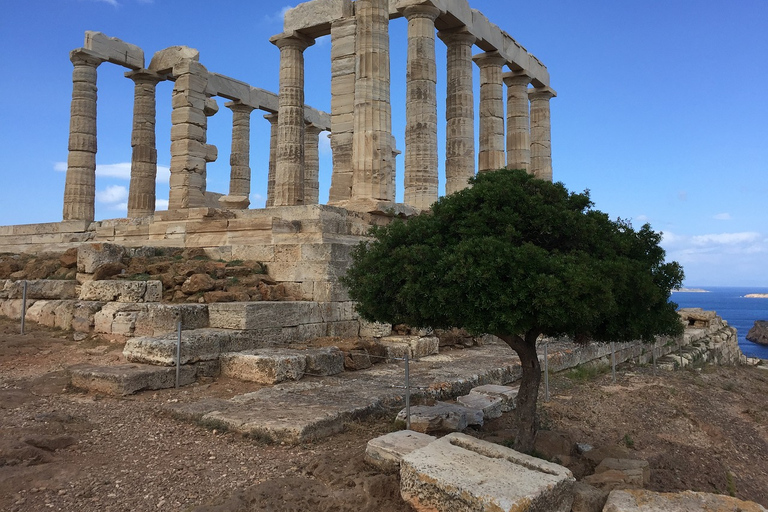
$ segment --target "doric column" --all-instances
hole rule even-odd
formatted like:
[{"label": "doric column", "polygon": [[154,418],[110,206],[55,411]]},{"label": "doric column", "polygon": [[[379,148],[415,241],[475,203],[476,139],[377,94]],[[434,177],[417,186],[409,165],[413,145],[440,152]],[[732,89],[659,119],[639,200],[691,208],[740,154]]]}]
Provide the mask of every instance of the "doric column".
[{"label": "doric column", "polygon": [[438,174],[436,80],[435,41],[435,20],[440,13],[438,8],[427,5],[417,5],[405,8],[403,12],[408,21],[408,41],[407,64],[405,152],[404,203],[423,210],[427,209],[438,199]]},{"label": "doric column", "polygon": [[289,35],[274,36],[271,40],[280,50],[280,74],[277,141],[274,195],[274,206],[290,206],[303,204],[304,196],[304,133],[304,50],[315,41],[299,33],[295,32]]},{"label": "doric column", "polygon": [[133,124],[131,142],[132,148],[131,171],[127,214],[128,218],[136,218],[153,215],[155,211],[157,164],[156,134],[155,130],[156,122],[156,84],[164,79],[157,74],[145,69],[125,73],[125,76],[133,80],[135,85],[134,92]]},{"label": "doric column", "polygon": [[68,155],[68,163],[65,184],[63,211],[63,220],[79,220],[94,221],[96,155],[97,149],[97,127],[96,118],[97,96],[97,68],[102,60],[87,50],[79,49],[70,52],[70,59],[74,65]]},{"label": "doric column", "polygon": [[513,73],[505,73],[503,77],[504,81],[507,86],[507,169],[530,170],[530,132],[528,86],[531,78],[525,74]]},{"label": "doric column", "polygon": [[504,168],[506,162],[504,132],[504,109],[502,67],[507,61],[497,52],[488,52],[472,57],[480,69],[480,107],[478,168],[480,172]]},{"label": "doric column", "polygon": [[267,192],[267,196],[265,206],[268,207],[274,206],[274,193],[277,146],[278,114],[274,113],[274,114],[263,115],[270,123],[270,136],[268,173]]},{"label": "doric column", "polygon": [[553,175],[551,149],[550,99],[556,95],[550,88],[537,88],[529,91],[528,96],[530,100],[531,124],[531,166],[529,172],[539,179],[552,181]]},{"label": "doric column", "polygon": [[356,49],[355,39],[356,35],[356,19],[352,17],[333,21],[331,25],[331,133],[330,138],[333,164],[329,197],[329,204],[351,199],[353,176],[352,161],[354,124]]},{"label": "doric column", "polygon": [[474,120],[474,108],[472,48],[476,38],[468,32],[460,30],[456,31],[439,32],[438,35],[447,46],[447,84],[446,107],[446,141],[445,156],[446,194],[451,194],[467,187],[468,181],[475,173]]},{"label": "doric column", "polygon": [[319,200],[319,136],[322,130],[313,124],[310,123],[305,126],[305,139],[304,162],[305,173],[304,176],[304,204],[318,204]]},{"label": "doric column", "polygon": [[393,170],[390,89],[389,32],[389,0],[357,0],[355,4],[357,23],[356,22],[357,59],[354,103],[353,157],[352,161],[353,175],[352,198],[394,201],[391,184]]},{"label": "doric column", "polygon": [[230,159],[231,172],[230,177],[229,195],[220,197],[219,201],[222,206],[229,209],[247,209],[250,203],[249,197],[250,193],[251,172],[250,165],[250,117],[254,107],[244,104],[239,101],[224,103],[232,111],[233,117],[232,142],[231,148]]}]

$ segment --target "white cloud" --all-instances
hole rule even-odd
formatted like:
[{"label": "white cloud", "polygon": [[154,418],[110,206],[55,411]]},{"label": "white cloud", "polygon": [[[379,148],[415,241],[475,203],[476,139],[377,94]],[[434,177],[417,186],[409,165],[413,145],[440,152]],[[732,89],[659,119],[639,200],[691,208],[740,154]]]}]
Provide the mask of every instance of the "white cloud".
[{"label": "white cloud", "polygon": [[754,232],[743,232],[739,233],[731,233],[709,234],[693,236],[690,239],[692,244],[699,247],[706,247],[714,245],[728,245],[733,246],[737,245],[750,244],[761,241],[761,234]]},{"label": "white cloud", "polygon": [[720,213],[713,216],[714,219],[719,220],[731,220],[732,218],[730,214],[726,212],[722,213]]},{"label": "white cloud", "polygon": [[116,204],[109,207],[110,210],[114,210],[126,212],[127,214],[127,202],[122,202]]},{"label": "white cloud", "polygon": [[[96,176],[113,178],[125,180],[130,180],[131,166],[131,162],[122,162],[113,164],[97,164],[96,169]],[[157,176],[156,181],[159,183],[169,183],[170,175],[170,171],[169,166],[157,165]],[[67,162],[55,162],[53,167],[55,171],[62,172],[67,172]]]},{"label": "white cloud", "polygon": [[67,162],[55,162],[53,167],[55,171],[60,172],[66,172],[68,166]]},{"label": "white cloud", "polygon": [[119,7],[120,3],[116,0],[91,0],[89,1],[93,1],[101,3],[105,3],[111,5],[115,7]]},{"label": "white cloud", "polygon": [[286,5],[277,12],[272,15],[266,15],[263,20],[268,23],[278,23],[282,24],[283,22],[285,13],[294,7],[290,5]]},{"label": "white cloud", "polygon": [[170,177],[170,169],[168,166],[164,166],[158,165],[157,168],[157,176],[156,181],[159,183],[169,183]]},{"label": "white cloud", "polygon": [[168,210],[169,200],[167,199],[156,198],[155,206],[155,210],[157,211]]},{"label": "white cloud", "polygon": [[332,154],[330,141],[329,132],[321,132],[319,139],[318,150],[319,150],[319,154],[324,155],[328,155]]},{"label": "white cloud", "polygon": [[101,203],[118,203],[127,200],[128,196],[128,189],[124,186],[116,185],[112,185],[103,190],[96,191],[96,200]]},{"label": "white cloud", "polygon": [[650,222],[650,218],[646,215],[642,214],[634,217],[634,220],[638,222],[640,224],[644,224]]}]

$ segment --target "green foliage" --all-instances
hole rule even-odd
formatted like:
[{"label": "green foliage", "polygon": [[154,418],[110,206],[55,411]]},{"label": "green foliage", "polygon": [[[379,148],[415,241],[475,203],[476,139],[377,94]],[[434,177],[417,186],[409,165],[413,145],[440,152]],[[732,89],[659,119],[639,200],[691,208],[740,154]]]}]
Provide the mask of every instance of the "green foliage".
[{"label": "green foliage", "polygon": [[635,445],[635,443],[633,439],[630,435],[629,433],[625,433],[624,437],[623,438],[623,442],[626,447],[632,449]]},{"label": "green foliage", "polygon": [[592,365],[584,364],[586,365],[581,365],[564,372],[564,376],[569,379],[578,383],[585,383],[593,380],[598,377],[607,373],[611,369],[610,365],[604,364],[596,364]]},{"label": "green foliage", "polygon": [[240,266],[243,264],[243,260],[237,259],[235,260],[233,260],[226,262],[225,266],[227,267],[231,267]]},{"label": "green foliage", "polygon": [[470,188],[440,199],[429,212],[406,221],[397,220],[386,226],[371,229],[372,242],[360,244],[353,253],[354,262],[344,280],[360,314],[366,319],[413,326],[441,328],[462,327],[475,334],[515,335],[534,332],[552,336],[567,335],[576,340],[621,341],[637,339],[651,340],[658,334],[678,335],[683,329],[670,298],[671,290],[682,285],[683,273],[678,263],[664,263],[664,250],[658,245],[662,236],[646,225],[635,231],[627,221],[611,221],[606,214],[593,209],[588,193],[570,193],[563,185],[536,179],[521,171],[500,170],[476,175]]}]

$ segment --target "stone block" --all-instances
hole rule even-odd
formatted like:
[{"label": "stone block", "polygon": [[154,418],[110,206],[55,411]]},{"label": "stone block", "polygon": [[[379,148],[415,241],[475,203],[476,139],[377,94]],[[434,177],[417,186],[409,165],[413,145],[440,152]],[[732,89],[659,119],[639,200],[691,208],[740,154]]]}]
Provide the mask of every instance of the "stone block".
[{"label": "stone block", "polygon": [[568,434],[550,430],[539,430],[536,435],[534,445],[534,449],[543,455],[543,457],[550,460],[564,460],[564,457],[569,457],[574,452],[575,444]]},{"label": "stone block", "polygon": [[502,408],[503,402],[500,397],[493,397],[486,395],[475,393],[471,393],[467,395],[458,397],[457,402],[466,407],[473,409],[482,410],[484,419],[492,419],[500,417],[502,414]]},{"label": "stone block", "polygon": [[[5,316],[9,318],[16,319],[21,319],[22,299],[7,299],[0,301],[0,312]],[[30,308],[34,304],[35,300],[27,300],[27,308]]]},{"label": "stone block", "polygon": [[[138,337],[127,340],[123,353],[127,360],[133,362],[169,366],[176,364],[176,348],[178,339],[175,333],[159,337]],[[180,364],[187,364],[213,360],[220,356],[222,344],[228,343],[230,334],[226,331],[211,329],[196,329],[198,330],[182,331]]]},{"label": "stone block", "polygon": [[91,281],[84,283],[81,288],[79,298],[82,300],[131,303],[142,302],[158,302],[162,295],[162,285],[161,281],[125,281],[103,280],[101,281]]},{"label": "stone block", "polygon": [[380,339],[381,345],[385,347],[387,358],[387,362],[392,362],[396,360],[404,358],[406,353],[412,359],[417,359],[438,353],[439,349],[439,339],[435,337],[409,336],[387,336]]},{"label": "stone block", "polygon": [[582,482],[576,482],[574,486],[574,499],[571,512],[601,512],[606,502],[609,493],[607,492]]},{"label": "stone block", "polygon": [[92,331],[94,324],[94,316],[104,306],[105,302],[101,301],[87,301],[81,300],[76,303],[72,316],[71,327],[74,331],[87,333]]},{"label": "stone block", "polygon": [[160,73],[165,73],[169,72],[180,63],[186,60],[199,60],[199,51],[195,49],[184,46],[173,46],[159,51],[154,54],[147,69]]},{"label": "stone block", "polygon": [[177,328],[177,322],[181,321],[183,330],[199,329],[208,327],[208,310],[206,304],[171,304],[149,303],[140,311],[136,319],[135,336],[155,336],[175,332]]},{"label": "stone block", "polygon": [[627,479],[634,481],[640,480],[640,486],[645,486],[650,484],[650,479],[651,473],[648,461],[639,459],[628,459],[606,458],[595,468],[595,475],[610,470],[616,470],[624,472],[628,475]]},{"label": "stone block", "polygon": [[306,363],[305,374],[313,376],[327,376],[339,374],[344,371],[344,355],[342,351],[335,347],[323,347],[325,348],[310,349],[303,351],[306,357]]},{"label": "stone block", "polygon": [[345,354],[344,366],[346,370],[355,371],[370,368],[373,364],[369,353],[364,350],[351,350]]},{"label": "stone block", "polygon": [[472,393],[485,395],[491,397],[498,397],[502,399],[502,412],[508,412],[516,408],[517,397],[519,390],[519,386],[506,386],[489,384],[475,387],[470,392],[471,395]]},{"label": "stone block", "polygon": [[125,248],[118,245],[107,243],[90,243],[81,245],[78,249],[77,264],[77,269],[79,273],[92,274],[101,266],[110,263],[120,263],[125,254]]},{"label": "stone block", "polygon": [[373,465],[386,472],[393,472],[399,470],[400,464],[402,457],[433,442],[436,438],[433,436],[409,430],[401,430],[384,435],[371,440],[367,443],[365,455],[365,459],[369,464]]},{"label": "stone block", "polygon": [[109,62],[127,67],[131,69],[140,69],[144,67],[144,52],[140,47],[123,41],[117,38],[107,36],[100,32],[90,31],[86,31],[84,47],[89,50],[101,56]]},{"label": "stone block", "polygon": [[298,326],[303,324],[318,323],[323,321],[322,312],[317,302],[299,301],[283,301],[281,302],[248,302],[212,304],[208,305],[210,326],[215,328],[232,329],[251,329]]},{"label": "stone block", "polygon": [[[70,383],[75,388],[113,395],[129,395],[144,390],[154,390],[175,387],[175,380],[176,372],[175,368],[166,368],[154,366],[132,364],[100,367],[86,364],[69,367]],[[196,369],[192,366],[181,366],[179,374],[179,386],[188,385],[195,381]]]},{"label": "stone block", "polygon": [[41,300],[37,301],[27,308],[25,315],[25,320],[45,325],[41,320],[45,307],[49,305],[49,301]]},{"label": "stone block", "polygon": [[240,380],[265,384],[275,384],[289,380],[300,380],[305,371],[307,360],[305,355],[298,351],[273,349],[257,349],[252,351],[222,354],[220,359],[221,369],[221,375],[235,378]]},{"label": "stone block", "polygon": [[[27,280],[27,299],[44,299],[48,300],[63,299],[72,299],[77,298],[77,282],[72,280],[55,280],[41,279],[39,280]],[[23,295],[24,280],[20,280],[16,281],[6,280],[4,286],[2,286],[3,295],[7,298],[14,299],[21,299]]]},{"label": "stone block", "polygon": [[118,315],[125,313],[129,314],[133,313],[133,321],[135,327],[135,322],[136,314],[141,308],[135,304],[121,303],[106,303],[102,309],[94,314],[94,331],[98,333],[113,333],[113,323]]},{"label": "stone block", "polygon": [[61,301],[58,301],[58,305],[55,311],[55,327],[64,330],[68,330],[72,329],[72,321],[74,316],[74,312],[77,305],[77,301],[71,300],[65,300]]},{"label": "stone block", "polygon": [[573,499],[573,487],[575,480],[568,469],[515,451],[502,446],[486,442],[461,434],[454,433],[444,437],[404,456],[400,463],[401,497],[417,510],[438,510],[442,511],[483,510],[541,512],[570,512]]},{"label": "stone block", "polygon": [[[473,409],[459,405],[437,401],[433,406],[415,406],[410,408],[410,428],[415,431],[423,433],[454,431],[462,431],[470,425],[483,425],[483,414],[482,410]],[[406,409],[402,409],[397,416],[397,420],[406,421]]]},{"label": "stone block", "polygon": [[392,325],[378,322],[370,322],[361,318],[359,321],[360,326],[359,331],[359,335],[362,337],[378,337],[378,338],[390,336],[392,332]]},{"label": "stone block", "polygon": [[602,512],[679,512],[702,511],[733,512],[768,512],[766,508],[756,503],[718,494],[687,491],[676,493],[660,493],[643,490],[614,490],[609,495]]}]

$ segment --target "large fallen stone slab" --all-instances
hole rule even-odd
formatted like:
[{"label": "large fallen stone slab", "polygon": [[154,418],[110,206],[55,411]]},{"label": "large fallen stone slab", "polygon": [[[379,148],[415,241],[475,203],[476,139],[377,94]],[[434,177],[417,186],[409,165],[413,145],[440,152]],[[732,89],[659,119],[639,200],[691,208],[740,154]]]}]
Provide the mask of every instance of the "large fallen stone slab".
[{"label": "large fallen stone slab", "polygon": [[222,375],[249,382],[254,382],[264,384],[275,384],[290,380],[299,380],[303,377],[307,363],[307,357],[301,350],[271,349],[259,349],[251,351],[222,354],[220,358],[221,370]]},{"label": "large fallen stone slab", "polygon": [[477,393],[471,393],[467,395],[458,397],[457,402],[463,406],[471,409],[482,410],[484,419],[492,419],[500,417],[502,414],[502,399],[499,397],[494,397]]},{"label": "large fallen stone slab", "polygon": [[511,512],[570,512],[573,499],[573,488],[575,481],[570,469],[517,452],[508,448],[461,434],[453,433],[440,439],[403,457],[400,465],[401,497],[417,510],[430,511],[482,511],[489,510]]},{"label": "large fallen stone slab", "polygon": [[305,375],[312,376],[329,376],[338,374],[344,371],[344,365],[345,357],[343,352],[336,347],[325,347],[303,350],[299,352],[306,357],[306,362]]},{"label": "large fallen stone slab", "polygon": [[756,503],[742,500],[724,495],[686,491],[678,493],[658,493],[645,490],[614,490],[609,495],[603,512],[679,512],[702,511],[725,512],[768,512],[766,508]]},{"label": "large fallen stone slab", "polygon": [[[144,390],[153,390],[170,388],[175,386],[176,372],[175,368],[160,367],[147,365],[129,364],[110,366],[98,366],[87,364],[81,364],[69,367],[70,381],[71,387],[112,395],[129,395]],[[181,366],[179,374],[179,386],[188,385],[195,381],[197,370],[192,366]]]},{"label": "large fallen stone slab", "polygon": [[400,464],[402,457],[433,442],[436,438],[433,436],[409,430],[401,430],[384,435],[371,440],[367,443],[365,455],[365,459],[369,464],[373,465],[386,472],[391,472],[399,470]]},{"label": "large fallen stone slab", "polygon": [[[437,401],[433,406],[414,406],[410,408],[410,429],[422,433],[461,431],[465,429],[470,425],[483,425],[483,410],[473,409],[461,405]],[[397,420],[405,422],[407,410],[403,409],[397,414]]]},{"label": "large fallen stone slab", "polygon": [[505,386],[501,385],[487,384],[488,385],[477,386],[470,391],[470,394],[479,394],[491,397],[499,397],[502,401],[501,412],[508,412],[516,408],[517,398],[519,391],[519,386]]},{"label": "large fallen stone slab", "polygon": [[[132,362],[166,366],[176,365],[176,349],[179,337],[174,333],[158,337],[136,337],[128,340],[123,350],[123,354],[127,360]],[[218,359],[222,351],[222,345],[226,345],[230,340],[231,333],[225,330],[211,329],[196,329],[198,330],[182,331],[180,358],[181,365]]]}]

